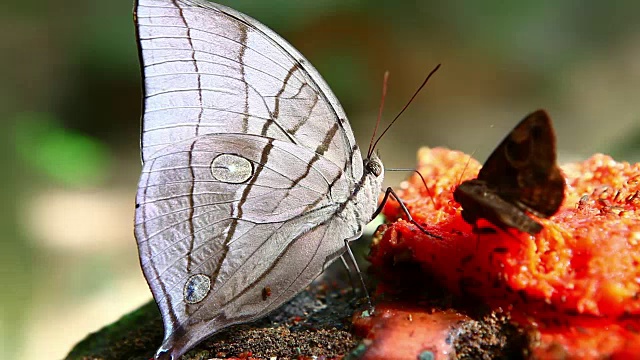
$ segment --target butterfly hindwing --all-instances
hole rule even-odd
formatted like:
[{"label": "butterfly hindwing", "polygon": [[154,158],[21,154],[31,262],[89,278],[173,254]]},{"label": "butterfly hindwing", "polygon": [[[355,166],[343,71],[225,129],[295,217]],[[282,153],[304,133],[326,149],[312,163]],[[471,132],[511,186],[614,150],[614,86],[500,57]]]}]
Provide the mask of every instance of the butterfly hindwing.
[{"label": "butterfly hindwing", "polygon": [[[142,266],[165,320],[174,326],[170,333],[181,335],[169,337],[164,343],[167,349],[199,341],[212,331],[234,323],[251,320],[261,316],[292,296],[291,289],[299,289],[296,281],[308,282],[317,276],[324,262],[335,258],[343,249],[343,239],[351,237],[360,230],[332,216],[350,194],[342,170],[326,159],[317,159],[315,167],[309,169],[308,164],[317,154],[297,145],[252,135],[210,134],[175,144],[160,151],[145,163],[138,194],[135,232],[138,240]],[[209,284],[199,289],[187,279],[197,275]],[[268,285],[274,294],[266,300],[262,299],[261,290]],[[262,163],[265,149],[269,149],[270,162]]]},{"label": "butterfly hindwing", "polygon": [[519,207],[501,197],[498,192],[483,181],[474,179],[463,182],[459,185],[454,192],[454,199],[462,205],[462,210],[461,215],[466,222],[474,226],[474,230],[479,230],[476,226],[477,219],[484,218],[496,226],[506,231],[509,228],[514,228],[532,234],[538,233],[542,230],[542,226],[536,221],[531,218]]}]

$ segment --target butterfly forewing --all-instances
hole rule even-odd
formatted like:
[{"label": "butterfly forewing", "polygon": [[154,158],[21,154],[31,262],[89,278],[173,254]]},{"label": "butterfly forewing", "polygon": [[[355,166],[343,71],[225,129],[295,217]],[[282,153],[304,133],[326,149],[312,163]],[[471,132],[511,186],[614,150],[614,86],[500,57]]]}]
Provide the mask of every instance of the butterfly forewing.
[{"label": "butterfly forewing", "polygon": [[364,171],[362,158],[343,110],[319,74],[292,46],[257,21],[228,8],[204,1],[189,0],[141,0],[136,3],[135,15],[144,80],[144,106],[141,147],[143,166],[137,197],[135,230],[143,271],[162,314],[165,330],[165,339],[156,357],[160,359],[175,359],[212,333],[233,324],[259,318],[283,303],[307,286],[326,266],[344,251],[344,240],[357,237],[375,210],[383,175],[374,176]]},{"label": "butterfly forewing", "polygon": [[502,196],[518,202],[524,205],[528,211],[536,212],[538,216],[549,217],[556,212],[562,201],[564,193],[564,180],[556,162],[556,140],[551,121],[547,113],[542,110],[538,110],[523,119],[502,142],[490,156],[483,166],[478,176],[479,180],[489,181]]},{"label": "butterfly forewing", "polygon": [[178,141],[209,133],[250,133],[296,143],[314,150],[319,147],[325,148],[324,156],[342,167],[355,144],[355,140],[342,108],[317,72],[296,50],[270,30],[247,16],[223,6],[203,1],[139,0],[136,9],[136,20],[143,71],[145,92],[142,131],[142,151],[143,161],[163,147]]}]

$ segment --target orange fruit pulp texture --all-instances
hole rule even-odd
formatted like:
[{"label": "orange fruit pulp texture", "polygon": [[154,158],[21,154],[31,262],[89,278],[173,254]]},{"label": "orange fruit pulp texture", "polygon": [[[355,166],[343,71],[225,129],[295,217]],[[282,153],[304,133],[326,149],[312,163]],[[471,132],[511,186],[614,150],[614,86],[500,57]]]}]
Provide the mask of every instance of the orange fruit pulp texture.
[{"label": "orange fruit pulp texture", "polygon": [[[418,153],[418,170],[426,180],[427,190],[417,174],[402,184],[398,193],[415,220],[428,230],[445,238],[441,241],[428,236],[406,221],[398,220],[388,226],[385,232],[373,246],[371,260],[373,266],[381,266],[394,254],[411,254],[411,261],[420,263],[423,270],[454,294],[471,295],[493,308],[505,308],[511,311],[514,319],[522,324],[535,326],[541,333],[541,350],[555,342],[581,352],[587,358],[590,350],[595,356],[619,354],[640,341],[635,329],[640,329],[640,186],[640,165],[614,161],[611,157],[597,153],[586,161],[561,166],[567,184],[564,202],[556,214],[548,219],[537,219],[545,228],[535,236],[513,230],[474,234],[471,226],[462,219],[460,205],[453,200],[453,192],[459,183],[477,176],[481,165],[464,153],[441,148],[423,148]],[[383,212],[390,222],[405,215],[395,201],[388,201]],[[477,224],[480,228],[495,227],[481,219]]]}]

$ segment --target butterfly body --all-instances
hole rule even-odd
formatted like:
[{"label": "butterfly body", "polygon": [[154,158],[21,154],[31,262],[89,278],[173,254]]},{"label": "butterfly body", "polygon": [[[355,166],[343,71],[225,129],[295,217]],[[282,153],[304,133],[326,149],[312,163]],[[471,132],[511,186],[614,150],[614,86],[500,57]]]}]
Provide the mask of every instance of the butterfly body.
[{"label": "butterfly body", "polygon": [[231,325],[260,318],[281,305],[303,289],[345,250],[344,241],[358,238],[375,211],[384,174],[382,163],[373,153],[363,158],[342,108],[320,75],[292,46],[256,20],[229,8],[202,0],[138,0],[134,12],[144,79],[144,106],[141,147],[143,166],[136,201],[135,230],[142,269],[162,315],[165,331],[164,341],[156,355],[157,359],[176,359],[211,334]]},{"label": "butterfly body", "polygon": [[454,192],[454,198],[462,207],[462,216],[465,221],[475,227],[478,219],[483,218],[502,229],[514,228],[533,235],[542,231],[542,225],[533,219],[528,214],[546,218],[552,216],[559,208],[564,198],[565,181],[556,163],[555,135],[548,115],[541,109],[524,118],[491,154],[480,171],[477,178],[461,183]]}]

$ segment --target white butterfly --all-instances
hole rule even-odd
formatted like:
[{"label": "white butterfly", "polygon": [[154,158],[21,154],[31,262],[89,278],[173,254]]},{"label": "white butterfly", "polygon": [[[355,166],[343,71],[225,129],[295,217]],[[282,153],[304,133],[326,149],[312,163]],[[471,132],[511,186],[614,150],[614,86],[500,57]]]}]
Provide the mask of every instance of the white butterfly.
[{"label": "white butterfly", "polygon": [[256,319],[275,309],[302,290],[345,250],[345,240],[357,239],[374,214],[383,178],[383,165],[371,149],[363,159],[343,109],[325,82],[309,62],[285,40],[257,21],[229,8],[202,0],[139,0],[134,8],[144,80],[144,109],[141,146],[143,166],[136,202],[135,229],[142,269],[162,314],[165,330],[165,340],[155,356],[159,359],[176,359],[212,333],[231,325]]}]

